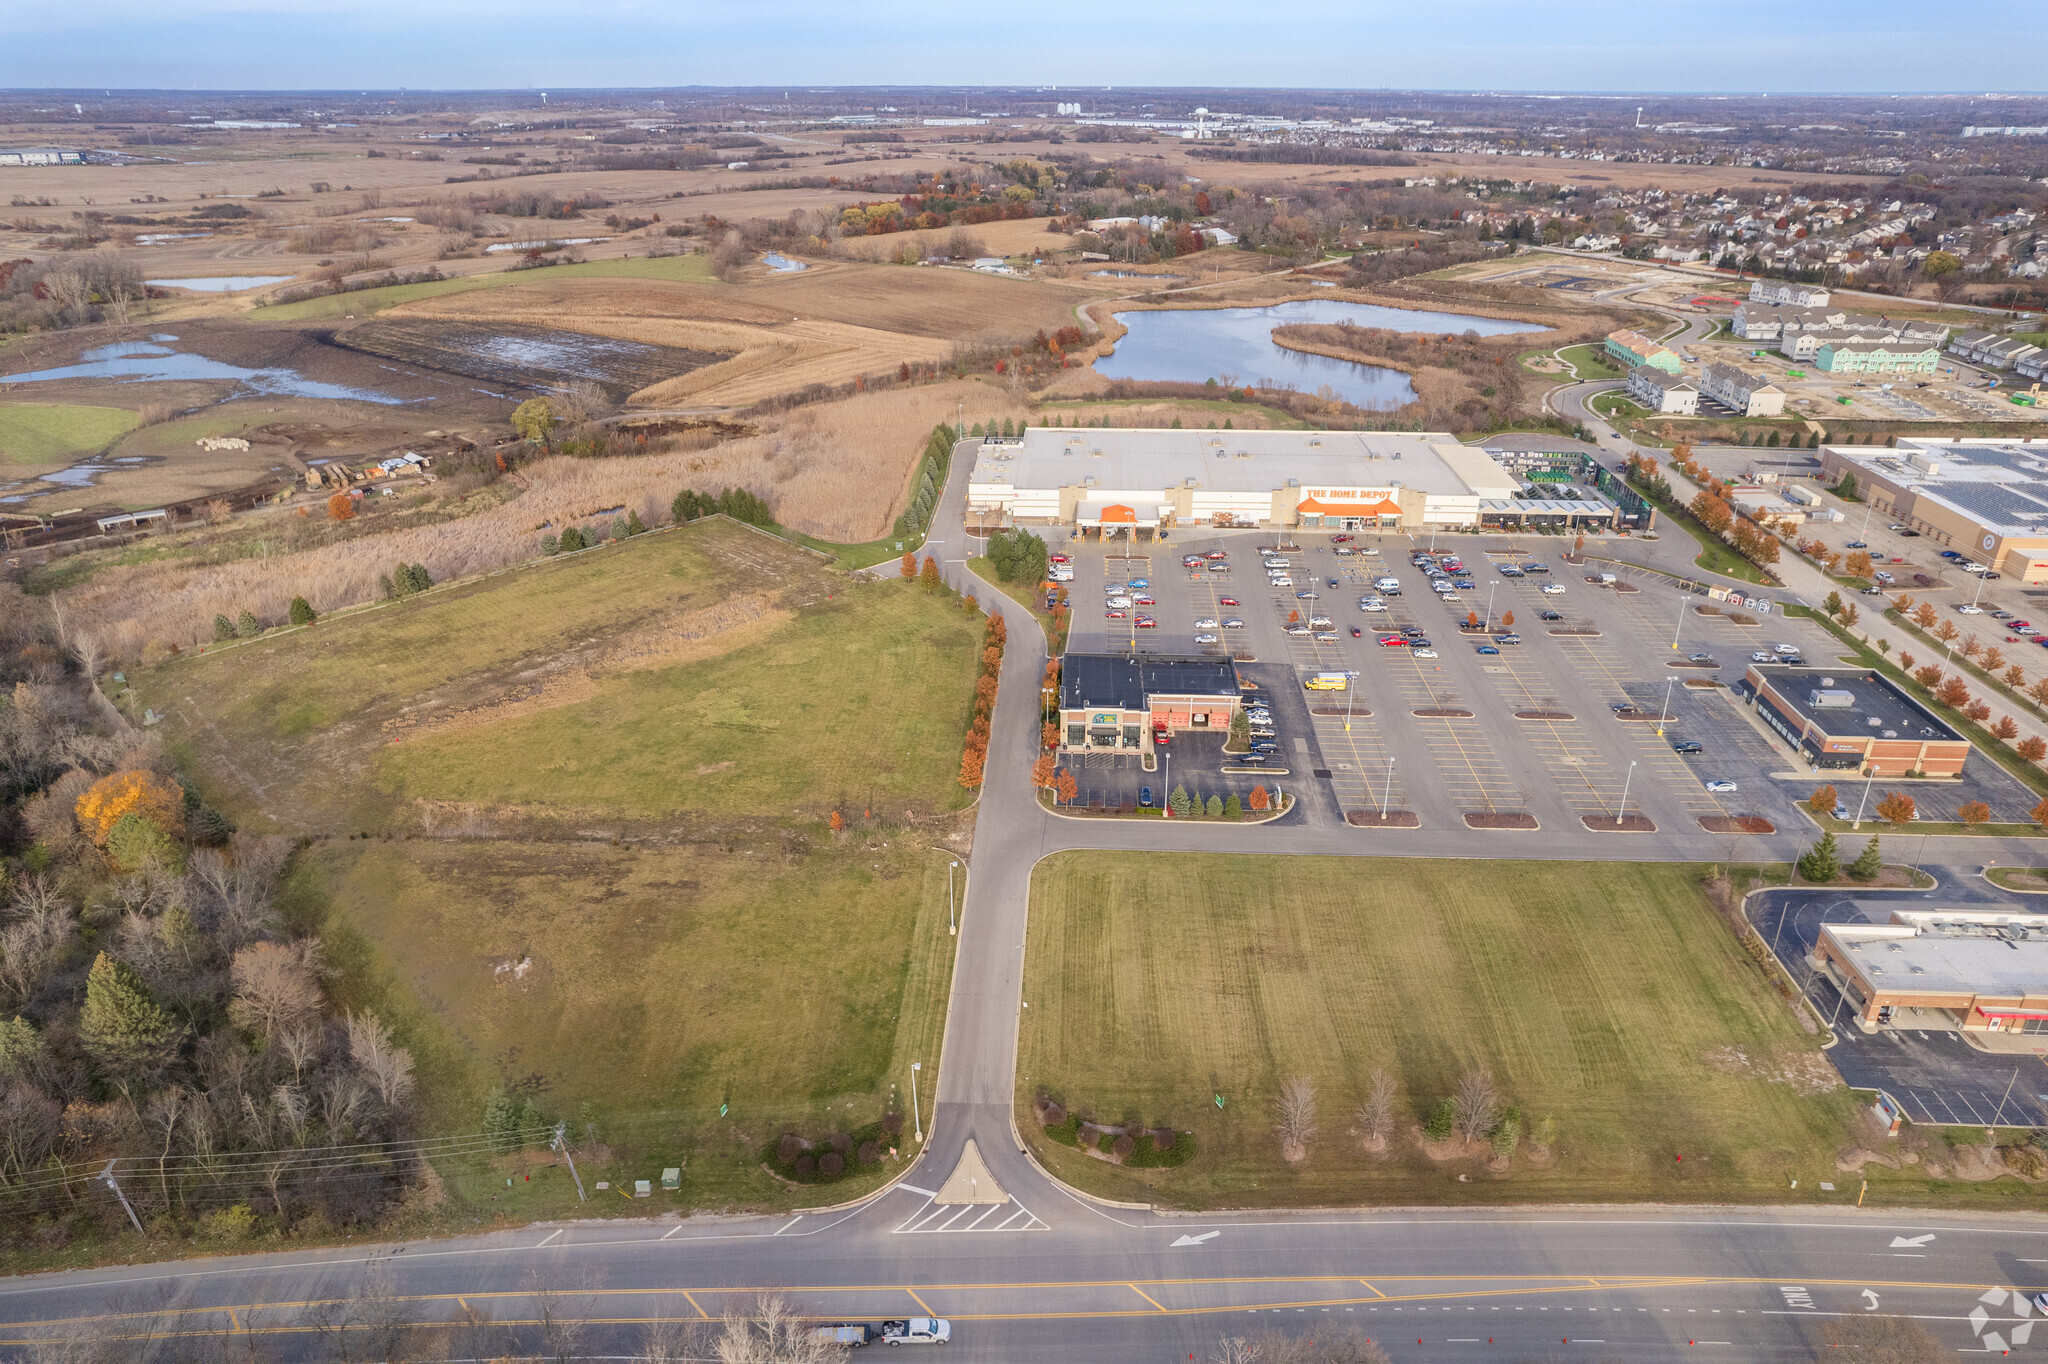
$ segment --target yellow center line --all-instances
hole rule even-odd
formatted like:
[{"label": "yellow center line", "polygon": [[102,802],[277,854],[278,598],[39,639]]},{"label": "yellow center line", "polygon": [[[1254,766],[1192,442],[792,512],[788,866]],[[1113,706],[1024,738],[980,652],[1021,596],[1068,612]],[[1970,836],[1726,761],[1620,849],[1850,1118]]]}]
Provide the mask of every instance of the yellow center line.
[{"label": "yellow center line", "polygon": [[925,1311],[926,1315],[936,1317],[935,1313],[914,1290],[906,1286],[904,1290]]},{"label": "yellow center line", "polygon": [[683,1295],[693,1308],[698,1312],[701,1319],[709,1320],[709,1315],[697,1301],[691,1293],[685,1290]]},{"label": "yellow center line", "polygon": [[1363,1286],[1377,1295],[1381,1300],[1385,1300],[1386,1295],[1373,1284],[1361,1278],[1358,1282]]},{"label": "yellow center line", "polygon": [[1133,1283],[1127,1285],[1134,1292],[1163,1314],[1168,1311],[1153,1298]]},{"label": "yellow center line", "polygon": [[234,1329],[238,1332],[242,1330],[241,1322],[237,1316],[234,1308],[227,1309],[229,1317]]}]

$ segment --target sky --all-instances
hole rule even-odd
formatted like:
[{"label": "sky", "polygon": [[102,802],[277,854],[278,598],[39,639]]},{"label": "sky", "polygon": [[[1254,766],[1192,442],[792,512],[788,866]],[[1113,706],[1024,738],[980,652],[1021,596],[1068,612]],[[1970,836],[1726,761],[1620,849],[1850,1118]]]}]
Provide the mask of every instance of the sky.
[{"label": "sky", "polygon": [[1082,6],[949,5],[925,0],[302,0],[93,0],[70,4],[0,2],[0,88],[433,89],[913,84],[1225,86],[1578,91],[1881,92],[2048,91],[2048,25],[2025,17],[2030,6],[1972,0],[1860,0],[1849,7],[1740,0],[1297,0],[1273,11],[1238,0],[1129,0]]}]

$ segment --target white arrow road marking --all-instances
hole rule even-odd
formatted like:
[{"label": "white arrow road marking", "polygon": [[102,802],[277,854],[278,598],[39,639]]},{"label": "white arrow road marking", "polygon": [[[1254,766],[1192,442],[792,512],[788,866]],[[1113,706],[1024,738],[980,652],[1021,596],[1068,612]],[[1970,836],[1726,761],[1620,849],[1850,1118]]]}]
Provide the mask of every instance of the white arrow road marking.
[{"label": "white arrow road marking", "polygon": [[1198,1246],[1220,1235],[1220,1230],[1214,1230],[1200,1235],[1183,1235],[1171,1244],[1174,1247]]},{"label": "white arrow road marking", "polygon": [[1877,1310],[1879,1306],[1879,1295],[1874,1291],[1866,1288],[1861,1294],[1868,1300],[1866,1310],[1873,1311]]},{"label": "white arrow road marking", "polygon": [[1932,1233],[1912,1237],[1895,1236],[1891,1242],[1891,1248],[1916,1248],[1923,1247],[1932,1242],[1937,1237]]},{"label": "white arrow road marking", "polygon": [[901,1190],[928,1198],[933,1198],[937,1197],[936,1192],[904,1183],[900,1183],[893,1187]]}]

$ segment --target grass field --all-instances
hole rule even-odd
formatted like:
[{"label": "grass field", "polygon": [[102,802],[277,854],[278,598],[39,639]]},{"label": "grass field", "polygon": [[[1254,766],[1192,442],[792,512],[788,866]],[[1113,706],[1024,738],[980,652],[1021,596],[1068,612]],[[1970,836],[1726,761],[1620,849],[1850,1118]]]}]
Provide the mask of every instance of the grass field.
[{"label": "grass field", "polygon": [[[1042,862],[1034,879],[1019,1057],[1019,1123],[1057,1174],[1097,1193],[1191,1207],[1548,1200],[1779,1200],[1832,1179],[1856,1103],[1702,892],[1697,867],[1618,864],[1543,864],[1077,853]],[[1548,1166],[1519,1150],[1508,1172],[1493,1172],[1479,1156],[1432,1161],[1418,1146],[1420,1121],[1470,1068],[1486,1068],[1531,1125],[1554,1118],[1557,1142]],[[1102,1122],[1138,1118],[1194,1130],[1199,1153],[1182,1170],[1122,1170],[1039,1139],[1029,1106],[1041,1088]],[[1319,1089],[1320,1135],[1298,1168],[1281,1160],[1271,1110],[1281,1082],[1306,1075]],[[1366,1155],[1348,1129],[1370,1072],[1383,1065],[1397,1081],[1396,1135],[1383,1156]],[[1871,1202],[1944,1202],[1950,1185],[1871,1167]],[[1971,1199],[2033,1198],[2011,1180],[1973,1189]]]},{"label": "grass field", "polygon": [[0,465],[48,466],[98,452],[138,425],[138,413],[123,408],[58,404],[0,403]]},{"label": "grass field", "polygon": [[[644,847],[486,840],[322,843],[298,860],[291,904],[320,930],[344,1005],[376,1008],[415,1053],[428,1131],[476,1132],[490,1087],[536,1096],[544,1111],[573,1125],[593,1120],[615,1159],[583,1172],[585,1181],[657,1178],[662,1167],[680,1166],[685,1184],[672,1201],[691,1206],[788,1206],[833,1201],[895,1169],[886,1163],[828,1189],[793,1189],[760,1168],[760,1145],[789,1129],[814,1137],[878,1120],[915,1059],[932,1068],[938,1056],[955,940],[947,935],[946,856],[891,839],[856,838],[791,855],[770,848]],[[563,1187],[517,1190],[529,1216],[567,1210],[574,1193]],[[606,1198],[594,1211],[644,1210]]]},{"label": "grass field", "polygon": [[257,320],[294,322],[353,316],[362,318],[401,304],[477,289],[568,278],[618,278],[684,282],[712,282],[708,258],[699,254],[667,257],[604,260],[518,271],[498,270],[437,281],[355,291],[257,308],[250,315]]},{"label": "grass field", "polygon": [[1634,418],[1649,415],[1647,410],[1620,392],[1608,392],[1595,395],[1588,404],[1593,411],[1610,420]]},{"label": "grass field", "polygon": [[820,821],[835,803],[928,811],[960,808],[967,796],[954,781],[980,644],[979,623],[899,581],[852,587],[805,552],[720,520],[559,559],[159,667],[136,679],[138,702],[168,713],[168,738],[204,776],[209,797],[247,826],[319,832],[413,832],[439,803],[516,808],[520,819],[655,821],[741,812],[778,820]]},{"label": "grass field", "polygon": [[1559,353],[1561,358],[1571,365],[1581,380],[1602,379],[1622,379],[1626,373],[1606,360],[1603,347],[1594,343],[1587,343],[1566,348]]}]

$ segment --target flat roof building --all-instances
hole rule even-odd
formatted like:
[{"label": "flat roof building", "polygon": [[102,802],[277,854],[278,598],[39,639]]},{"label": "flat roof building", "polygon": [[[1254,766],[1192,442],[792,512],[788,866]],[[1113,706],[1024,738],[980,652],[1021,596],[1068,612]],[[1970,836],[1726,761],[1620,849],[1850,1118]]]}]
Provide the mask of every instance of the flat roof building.
[{"label": "flat roof building", "polygon": [[2048,915],[1978,909],[1946,911],[1897,910],[1889,923],[1823,923],[1811,960],[1844,992],[1866,1032],[1885,1025],[1923,1027],[1948,1025],[1961,1030],[2048,1034]]},{"label": "flat roof building", "polygon": [[1227,659],[1068,653],[1062,660],[1060,746],[1062,752],[1152,753],[1155,729],[1228,732],[1232,717],[1240,707],[1242,694],[1235,665]]},{"label": "flat roof building", "polygon": [[1738,699],[1755,706],[1760,720],[1794,747],[1811,766],[1893,777],[1917,772],[1932,777],[1959,777],[1971,747],[1969,741],[1878,672],[1848,668],[1753,663],[1733,689]]},{"label": "flat roof building", "polygon": [[1823,481],[1833,485],[1849,474],[1875,514],[1904,524],[1942,546],[1954,548],[2002,573],[2033,583],[2048,581],[2048,437],[2012,438],[1929,439],[1901,437],[1895,449],[1823,446],[1820,451]]},{"label": "flat roof building", "polygon": [[[1028,429],[1022,436],[986,438],[973,448],[967,500],[970,512],[1006,514],[1015,523],[1075,525],[1085,533],[1148,538],[1162,528],[1179,525],[1369,529],[1476,528],[1485,523],[1520,525],[1563,514],[1569,525],[1614,525],[1620,522],[1614,502],[1586,489],[1570,511],[1523,512],[1520,500],[1531,496],[1527,484],[1480,449],[1460,444],[1447,434],[1319,431],[1241,431],[1048,427]],[[1546,501],[1560,501],[1554,488],[1543,493]]]}]

